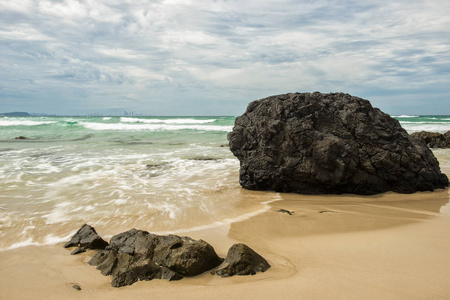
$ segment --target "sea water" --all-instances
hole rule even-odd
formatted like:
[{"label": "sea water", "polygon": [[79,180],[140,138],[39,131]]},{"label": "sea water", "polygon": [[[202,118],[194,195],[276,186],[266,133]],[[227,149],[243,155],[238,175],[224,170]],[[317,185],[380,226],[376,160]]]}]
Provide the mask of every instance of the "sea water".
[{"label": "sea water", "polygon": [[[84,223],[92,224],[105,238],[132,228],[144,229],[156,233],[181,233],[188,230],[211,227],[250,217],[268,209],[267,203],[278,199],[278,193],[248,191],[241,188],[238,181],[239,162],[229,150],[227,136],[234,124],[235,117],[0,117],[0,251],[30,245],[44,245],[66,241]],[[442,133],[450,129],[450,116],[396,116],[403,126],[409,133],[424,130]],[[449,172],[450,160],[449,150],[436,150],[443,170]],[[22,136],[27,139],[15,139]]]}]

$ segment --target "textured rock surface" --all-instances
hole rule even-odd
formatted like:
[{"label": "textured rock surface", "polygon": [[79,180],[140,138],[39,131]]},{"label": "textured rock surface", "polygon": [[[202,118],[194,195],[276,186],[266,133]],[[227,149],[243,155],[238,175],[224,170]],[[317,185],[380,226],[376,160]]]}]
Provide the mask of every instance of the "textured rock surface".
[{"label": "textured rock surface", "polygon": [[450,131],[447,131],[447,132],[443,134],[434,132],[430,132],[423,131],[419,132],[416,132],[412,134],[411,133],[411,137],[418,139],[426,143],[428,147],[433,148],[450,148]]},{"label": "textured rock surface", "polygon": [[112,250],[103,250],[96,253],[93,258],[89,262],[89,264],[97,267],[103,275],[107,276],[111,275],[112,277],[111,285],[114,287],[119,287],[133,284],[139,280],[165,279],[170,281],[182,279],[183,276],[169,269],[156,265],[150,258],[140,255],[136,256]]},{"label": "textured rock surface", "polygon": [[159,265],[166,267],[183,275],[184,276],[195,276],[216,267],[221,264],[223,260],[216,254],[212,246],[203,240],[197,240],[187,237],[181,237],[173,235],[169,235],[160,237],[159,242],[155,249],[155,253],[153,260]]},{"label": "textured rock surface", "polygon": [[111,284],[116,287],[132,284],[139,280],[163,279],[172,280],[178,280],[186,276],[194,276],[214,268],[221,264],[223,260],[216,253],[212,246],[202,240],[195,240],[191,238],[172,235],[162,236],[151,234],[145,231],[133,229],[126,232],[111,237],[110,246],[104,250],[97,253],[91,260],[89,264],[96,266],[104,276],[112,275],[113,279]]},{"label": "textured rock surface", "polygon": [[255,190],[270,190],[308,194],[340,193],[373,194],[389,191],[408,193],[419,191],[430,191],[448,186],[448,178],[440,172],[438,161],[424,143],[410,137],[395,119],[375,108],[366,100],[343,93],[324,94],[316,93],[296,93],[273,96],[250,103],[245,113],[236,119],[234,129],[228,136],[231,151],[240,161],[240,182],[243,187]]},{"label": "textured rock surface", "polygon": [[84,224],[74,235],[69,242],[64,245],[65,248],[72,247],[80,247],[71,253],[76,254],[84,252],[87,249],[105,249],[109,244],[101,238],[97,233],[94,228],[89,225]]},{"label": "textured rock surface", "polygon": [[223,266],[218,269],[214,271],[215,274],[223,277],[227,277],[237,275],[253,275],[259,272],[265,272],[270,266],[266,260],[248,246],[244,244],[238,243],[240,244],[234,244],[229,250]]}]

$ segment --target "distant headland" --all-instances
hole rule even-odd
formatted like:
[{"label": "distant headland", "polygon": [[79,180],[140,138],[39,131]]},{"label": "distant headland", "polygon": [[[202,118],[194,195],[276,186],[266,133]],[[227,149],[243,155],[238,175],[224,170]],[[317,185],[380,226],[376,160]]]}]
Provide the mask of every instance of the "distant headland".
[{"label": "distant headland", "polygon": [[7,113],[0,113],[0,116],[17,117],[25,117],[32,116],[29,113],[25,112],[11,112]]}]

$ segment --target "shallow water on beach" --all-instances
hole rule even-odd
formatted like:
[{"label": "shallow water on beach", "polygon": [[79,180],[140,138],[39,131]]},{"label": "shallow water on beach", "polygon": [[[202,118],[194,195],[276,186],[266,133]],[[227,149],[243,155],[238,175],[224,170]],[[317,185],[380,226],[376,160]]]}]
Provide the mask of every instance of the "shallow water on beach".
[{"label": "shallow water on beach", "polygon": [[[31,117],[27,118],[0,118],[0,251],[30,245],[45,245],[66,241],[84,222],[94,226],[103,236],[108,237],[133,227],[157,233],[181,233],[188,230],[212,227],[248,218],[269,209],[268,203],[283,199],[282,195],[271,192],[256,192],[242,189],[238,183],[239,162],[228,149],[226,136],[234,124],[234,117]],[[429,118],[425,121],[413,116],[398,116],[412,132],[434,123],[441,132],[444,127],[450,130],[449,121]],[[438,149],[434,151],[440,162],[443,171],[450,175],[450,150]],[[20,136],[28,137],[22,140],[14,139]]]}]

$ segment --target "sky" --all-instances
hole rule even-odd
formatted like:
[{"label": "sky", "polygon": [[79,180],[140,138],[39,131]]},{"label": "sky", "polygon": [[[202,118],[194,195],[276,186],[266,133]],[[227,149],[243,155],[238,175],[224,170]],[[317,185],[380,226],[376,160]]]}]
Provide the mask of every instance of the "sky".
[{"label": "sky", "polygon": [[102,114],[122,114],[126,111],[147,115],[241,115],[251,101],[273,95],[294,92],[345,92],[371,101],[372,105],[392,115],[443,114],[450,115],[450,0],[335,1],[271,0],[228,1],[154,0],[0,0],[0,112],[19,111],[67,115]]}]

